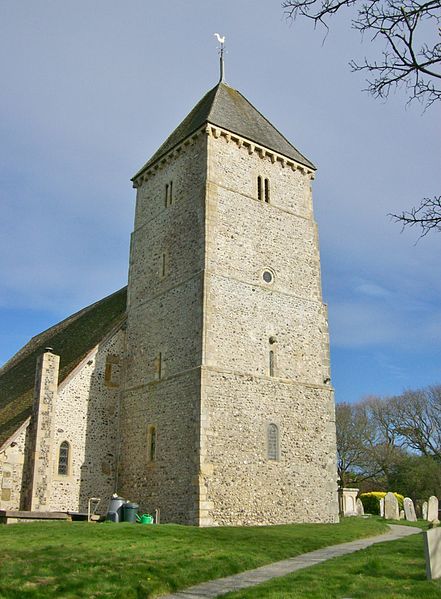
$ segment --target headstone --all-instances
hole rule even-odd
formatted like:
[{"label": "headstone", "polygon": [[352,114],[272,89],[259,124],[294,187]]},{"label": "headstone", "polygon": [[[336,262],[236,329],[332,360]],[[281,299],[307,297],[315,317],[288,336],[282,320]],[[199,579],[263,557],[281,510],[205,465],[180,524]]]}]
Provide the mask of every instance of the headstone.
[{"label": "headstone", "polygon": [[392,492],[388,492],[384,498],[384,518],[386,519],[399,520],[400,515],[399,511],[399,507],[397,499]]},{"label": "headstone", "polygon": [[399,510],[399,517],[400,521],[402,518],[404,521],[405,517],[405,513],[404,509],[400,509],[402,510]]},{"label": "headstone", "polygon": [[433,528],[424,533],[424,545],[426,561],[426,575],[429,580],[435,579],[441,577],[441,528]]},{"label": "headstone", "polygon": [[383,517],[384,517],[384,498],[381,498],[379,501],[380,516]]},{"label": "headstone", "polygon": [[412,499],[408,497],[404,497],[404,508],[405,516],[406,520],[412,522],[416,522],[417,520],[415,509]]},{"label": "headstone", "polygon": [[358,516],[363,516],[364,514],[364,509],[363,504],[360,498],[357,498],[356,501],[356,511]]},{"label": "headstone", "polygon": [[356,504],[356,500],[359,490],[358,488],[340,488],[339,491],[340,515],[345,516],[357,516]]},{"label": "headstone", "polygon": [[428,502],[426,501],[424,501],[422,505],[422,516],[423,520],[427,520],[428,512]]},{"label": "headstone", "polygon": [[429,499],[428,504],[428,512],[427,519],[430,523],[431,522],[438,519],[438,513],[439,503],[437,497],[433,496],[432,495]]}]

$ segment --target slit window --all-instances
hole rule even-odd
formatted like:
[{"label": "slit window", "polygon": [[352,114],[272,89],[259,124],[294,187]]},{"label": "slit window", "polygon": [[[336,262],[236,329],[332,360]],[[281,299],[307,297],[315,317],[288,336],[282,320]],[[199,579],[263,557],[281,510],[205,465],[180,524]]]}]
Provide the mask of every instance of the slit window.
[{"label": "slit window", "polygon": [[277,425],[273,423],[269,423],[267,431],[267,455],[269,460],[277,461],[279,458],[279,434]]},{"label": "slit window", "polygon": [[106,360],[104,375],[104,385],[111,388],[115,388],[119,387],[120,381],[120,361],[118,356],[108,354]]},{"label": "slit window", "polygon": [[60,445],[59,451],[58,468],[58,475],[62,475],[64,476],[68,475],[69,465],[69,461],[70,447],[68,441],[63,441]]},{"label": "slit window", "polygon": [[149,426],[148,431],[148,460],[153,463],[156,459],[156,427],[154,426]]},{"label": "slit window", "polygon": [[161,277],[165,277],[166,275],[167,269],[167,265],[166,254],[164,253],[162,253],[161,258]]},{"label": "slit window", "polygon": [[269,376],[274,377],[275,365],[275,354],[273,350],[270,350],[269,353]]},{"label": "slit window", "polygon": [[161,380],[162,376],[162,352],[159,352],[156,359],[156,372],[157,380]]},{"label": "slit window", "polygon": [[165,187],[165,207],[172,205],[173,201],[173,183],[171,180]]},{"label": "slit window", "polygon": [[266,177],[264,182],[265,196],[265,202],[268,203],[270,202],[270,185],[268,177],[267,179]]},{"label": "slit window", "polygon": [[259,175],[257,178],[257,196],[259,201],[261,201],[263,199],[262,188],[262,177]]}]

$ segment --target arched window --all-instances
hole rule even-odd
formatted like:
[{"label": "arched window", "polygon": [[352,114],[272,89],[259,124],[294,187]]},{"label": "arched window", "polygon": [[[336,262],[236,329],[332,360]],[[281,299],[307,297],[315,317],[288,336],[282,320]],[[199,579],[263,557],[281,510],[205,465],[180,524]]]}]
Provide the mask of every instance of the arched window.
[{"label": "arched window", "polygon": [[69,462],[70,446],[67,441],[63,441],[60,446],[59,450],[58,469],[58,475],[68,475],[69,467]]},{"label": "arched window", "polygon": [[267,439],[268,459],[277,461],[279,458],[279,434],[277,425],[273,423],[269,423],[267,430]]}]

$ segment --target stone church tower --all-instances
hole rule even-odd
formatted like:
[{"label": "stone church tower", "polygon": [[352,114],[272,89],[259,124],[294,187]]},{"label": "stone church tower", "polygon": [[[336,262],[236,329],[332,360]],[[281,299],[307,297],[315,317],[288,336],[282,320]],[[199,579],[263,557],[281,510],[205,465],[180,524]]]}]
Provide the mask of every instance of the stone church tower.
[{"label": "stone church tower", "polygon": [[137,194],[135,225],[132,235],[127,310],[125,373],[121,399],[119,433],[121,438],[117,490],[150,511],[160,507],[162,520],[201,525],[229,525],[295,522],[332,522],[338,520],[334,402],[330,381],[327,312],[322,300],[317,227],[313,217],[311,183],[316,167],[282,136],[240,93],[222,82],[208,92],[133,179]]}]

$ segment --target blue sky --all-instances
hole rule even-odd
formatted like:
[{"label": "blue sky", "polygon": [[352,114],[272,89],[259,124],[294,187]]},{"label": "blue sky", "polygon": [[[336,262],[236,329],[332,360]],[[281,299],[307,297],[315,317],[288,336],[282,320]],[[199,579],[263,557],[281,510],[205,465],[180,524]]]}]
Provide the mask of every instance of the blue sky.
[{"label": "blue sky", "polygon": [[350,29],[346,16],[336,21],[323,45],[323,33],[305,22],[286,23],[279,1],[192,0],[170,3],[105,0],[45,0],[41,2],[19,0],[0,2],[0,197],[2,213],[0,224],[0,363],[5,361],[31,337],[76,310],[126,285],[130,230],[133,224],[135,194],[129,180],[201,97],[218,79],[218,59],[214,31],[227,35],[226,82],[241,91],[283,134],[319,167],[313,193],[320,235],[324,297],[329,306],[332,370],[337,401],[355,401],[368,394],[399,394],[403,389],[441,383],[440,233],[418,241],[418,231],[401,231],[386,215],[412,206],[425,196],[440,192],[441,106],[435,106],[425,113],[419,104],[407,106],[404,93],[393,94],[385,104],[362,93],[363,75],[349,73],[348,61],[375,53],[376,46]]}]

